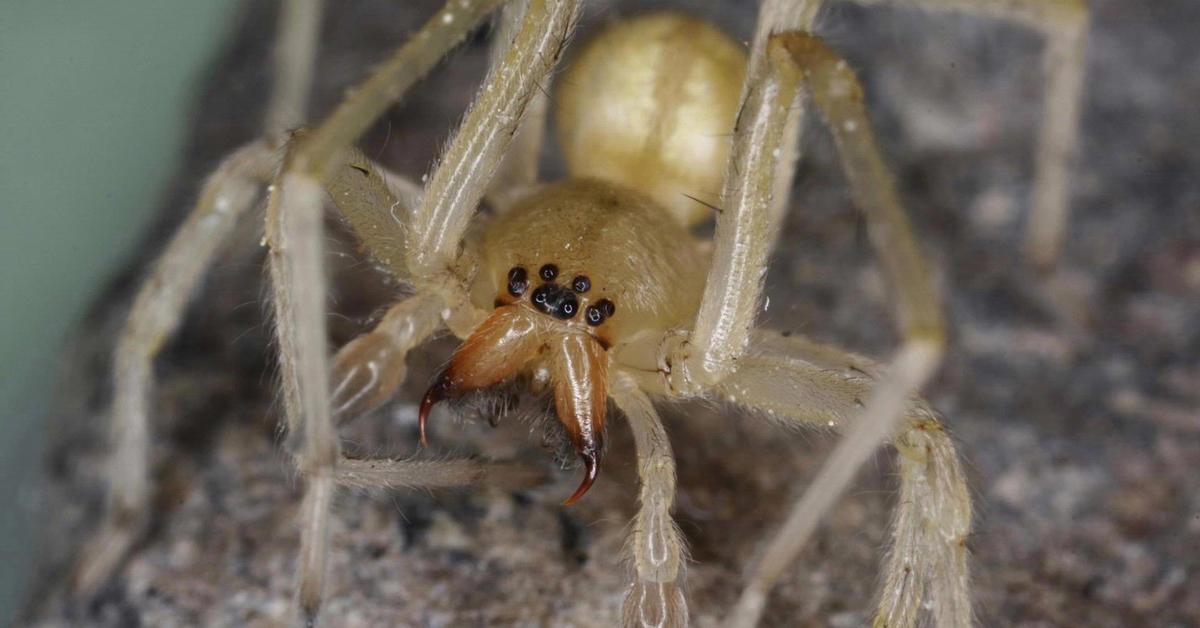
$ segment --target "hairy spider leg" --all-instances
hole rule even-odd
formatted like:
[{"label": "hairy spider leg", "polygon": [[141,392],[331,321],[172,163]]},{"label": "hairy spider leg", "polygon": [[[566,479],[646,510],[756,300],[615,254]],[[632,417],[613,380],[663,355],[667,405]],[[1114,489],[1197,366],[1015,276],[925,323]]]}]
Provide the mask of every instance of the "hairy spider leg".
[{"label": "hairy spider leg", "polygon": [[[268,197],[267,234],[283,394],[291,449],[307,486],[302,512],[301,551],[297,569],[298,606],[305,622],[316,622],[325,581],[329,510],[334,493],[340,452],[331,415],[329,370],[324,332],[324,280],[320,214],[323,182],[335,174],[348,147],[392,104],[501,2],[497,0],[453,0],[437,13],[418,33],[336,107],[322,123],[292,143]],[[463,232],[518,125],[524,105],[555,63],[575,21],[579,2],[530,1],[522,25],[502,63],[491,70],[478,97],[440,159],[406,233],[406,270],[415,288],[445,296],[447,309],[461,309],[465,301],[455,291],[453,266]]]},{"label": "hairy spider leg", "polygon": [[1041,126],[1035,160],[1031,207],[1025,236],[1024,251],[1039,270],[1050,271],[1060,255],[1070,211],[1070,181],[1079,139],[1079,125],[1086,60],[1087,34],[1091,22],[1087,0],[838,0],[867,5],[895,4],[933,11],[951,11],[1010,21],[1040,33],[1046,41],[1043,53],[1043,98]]}]

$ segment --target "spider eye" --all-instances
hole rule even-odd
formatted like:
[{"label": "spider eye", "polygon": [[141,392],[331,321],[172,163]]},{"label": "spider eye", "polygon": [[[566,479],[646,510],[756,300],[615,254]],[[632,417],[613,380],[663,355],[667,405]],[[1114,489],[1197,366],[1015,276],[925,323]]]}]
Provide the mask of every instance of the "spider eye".
[{"label": "spider eye", "polygon": [[567,293],[560,304],[556,316],[562,319],[570,319],[577,313],[578,304],[574,296],[569,293]]},{"label": "spider eye", "polygon": [[591,285],[590,279],[588,277],[580,275],[575,277],[572,281],[572,287],[575,292],[580,293],[585,293],[590,289]]},{"label": "spider eye", "polygon": [[591,326],[597,326],[604,322],[605,317],[602,311],[595,304],[587,308],[585,312],[586,321]]},{"label": "spider eye", "polygon": [[611,301],[607,299],[601,299],[595,306],[600,309],[605,319],[614,315],[615,311],[615,304]]},{"label": "spider eye", "polygon": [[578,312],[579,304],[575,294],[564,288],[555,284],[545,284],[533,291],[531,301],[535,308],[544,313],[552,316],[561,320],[567,320],[573,318]]},{"label": "spider eye", "polygon": [[522,267],[518,266],[511,269],[508,274],[508,293],[515,297],[519,297],[523,295],[528,286],[528,280],[527,271]]},{"label": "spider eye", "polygon": [[559,271],[557,266],[553,264],[546,264],[539,270],[540,277],[545,281],[553,281],[557,276]]}]

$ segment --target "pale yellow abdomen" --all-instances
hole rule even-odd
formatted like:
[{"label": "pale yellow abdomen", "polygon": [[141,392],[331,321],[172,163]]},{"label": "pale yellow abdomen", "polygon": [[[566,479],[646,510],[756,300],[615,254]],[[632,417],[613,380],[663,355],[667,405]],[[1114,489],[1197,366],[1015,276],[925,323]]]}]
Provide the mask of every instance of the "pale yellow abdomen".
[{"label": "pale yellow abdomen", "polygon": [[674,13],[656,13],[619,21],[585,43],[563,75],[557,79],[557,133],[571,176],[607,179],[647,193],[684,225],[692,225],[712,216],[711,206],[719,201],[747,60],[743,47],[720,30],[700,20]]}]

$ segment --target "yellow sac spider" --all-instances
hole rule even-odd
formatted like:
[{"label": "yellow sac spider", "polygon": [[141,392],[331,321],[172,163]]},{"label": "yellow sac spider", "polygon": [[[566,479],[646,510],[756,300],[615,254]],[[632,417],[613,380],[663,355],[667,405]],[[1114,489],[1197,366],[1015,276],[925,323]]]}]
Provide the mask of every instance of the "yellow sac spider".
[{"label": "yellow sac spider", "polygon": [[[331,501],[339,485],[411,485],[410,461],[361,461],[342,456],[336,422],[368,412],[390,398],[404,379],[406,353],[444,328],[464,340],[420,404],[421,436],[434,403],[521,376],[534,390],[552,393],[558,418],[584,464],[583,480],[566,503],[580,499],[598,477],[608,400],[629,422],[637,447],[641,505],[629,533],[635,575],[624,602],[625,625],[686,625],[683,542],[672,518],[676,464],[652,399],[718,399],[785,424],[832,426],[846,434],[755,566],[729,623],[755,626],[772,585],[873,450],[886,441],[898,451],[901,489],[873,623],[909,628],[928,610],[940,628],[972,624],[966,543],[971,523],[970,498],[954,447],[937,414],[915,394],[939,363],[943,348],[943,319],[917,244],[873,138],[860,86],[845,62],[811,32],[821,0],[764,0],[749,51],[704,20],[661,12],[616,21],[587,43],[556,82],[557,132],[569,177],[553,184],[538,181],[536,167],[549,100],[546,87],[578,20],[580,0],[452,0],[319,123],[303,131],[285,133],[301,122],[320,10],[316,0],[295,0],[282,11],[278,75],[266,138],[237,150],[219,166],[138,296],[115,354],[114,438],[106,524],[83,554],[76,586],[89,591],[106,580],[145,528],[150,494],[147,451],[151,361],[179,321],[183,306],[222,240],[267,184],[266,231],[289,451],[305,484],[297,592],[302,620],[317,621],[324,586]],[[827,123],[895,299],[903,343],[887,366],[810,340],[754,328],[766,266],[786,203],[798,147],[798,124],[809,99]],[[490,70],[472,106],[423,187],[385,171],[351,148],[366,129],[470,32],[503,5]],[[1074,136],[1087,14],[1080,0],[896,0],[903,4],[1000,16],[1029,25],[1048,35],[1046,122],[1037,170],[1031,250],[1042,261],[1053,257],[1065,209],[1066,174]],[[330,364],[325,331],[322,209],[329,197],[374,261],[406,286],[412,295],[392,306],[375,329],[344,346]],[[423,486],[469,484],[488,467],[466,461],[423,462]],[[708,242],[693,229],[710,219],[716,208],[715,236]],[[493,215],[480,225],[472,219],[485,201]]]}]

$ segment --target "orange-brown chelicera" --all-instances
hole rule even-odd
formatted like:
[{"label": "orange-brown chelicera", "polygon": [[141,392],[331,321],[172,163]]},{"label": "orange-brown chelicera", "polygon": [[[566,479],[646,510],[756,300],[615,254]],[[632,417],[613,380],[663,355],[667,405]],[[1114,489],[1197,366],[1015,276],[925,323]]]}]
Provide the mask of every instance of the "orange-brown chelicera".
[{"label": "orange-brown chelicera", "polygon": [[695,239],[665,210],[645,193],[598,179],[575,179],[542,187],[493,220],[479,244],[480,267],[470,292],[477,307],[493,310],[460,347],[425,396],[419,409],[422,432],[431,406],[439,400],[498,383],[520,372],[544,373],[554,394],[556,411],[585,465],[584,480],[566,503],[572,503],[585,493],[597,476],[608,396],[609,362],[638,339],[656,342],[668,331],[688,324],[695,315],[703,285],[706,262]]}]

